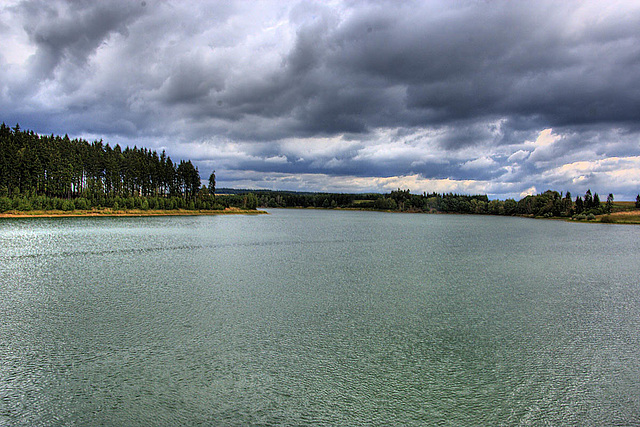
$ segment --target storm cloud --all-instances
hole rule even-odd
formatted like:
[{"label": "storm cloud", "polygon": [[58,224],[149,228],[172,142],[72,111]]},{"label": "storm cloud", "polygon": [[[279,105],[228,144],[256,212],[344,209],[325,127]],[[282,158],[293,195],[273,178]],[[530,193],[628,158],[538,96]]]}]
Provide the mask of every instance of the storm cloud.
[{"label": "storm cloud", "polygon": [[416,191],[486,192],[492,197],[513,197],[550,188],[580,194],[588,188],[603,194],[613,192],[617,199],[633,199],[640,190],[640,7],[637,2],[380,1],[196,1],[49,1],[6,1],[0,8],[0,36],[5,42],[0,54],[0,120],[42,133],[56,133],[165,150],[174,158],[191,158],[205,177],[214,168],[221,186],[328,191],[385,191],[399,187]]}]

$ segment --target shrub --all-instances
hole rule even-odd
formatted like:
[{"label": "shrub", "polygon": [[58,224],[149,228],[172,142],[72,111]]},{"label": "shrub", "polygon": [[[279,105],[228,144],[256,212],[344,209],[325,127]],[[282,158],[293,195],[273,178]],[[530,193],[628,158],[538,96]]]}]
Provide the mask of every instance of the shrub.
[{"label": "shrub", "polygon": [[153,210],[158,208],[158,201],[157,197],[150,197],[148,201],[148,208],[152,209]]},{"label": "shrub", "polygon": [[580,221],[586,220],[587,216],[583,214],[579,214],[574,216],[574,219]]},{"label": "shrub", "polygon": [[29,211],[33,209],[32,205],[29,199],[25,198],[21,198],[17,206],[17,210],[22,211]]},{"label": "shrub", "polygon": [[589,213],[586,218],[588,221],[592,221],[596,219],[595,215],[593,213]]},{"label": "shrub", "polygon": [[605,215],[600,218],[600,222],[605,223],[614,223],[616,222],[614,218],[610,215]]},{"label": "shrub", "polygon": [[378,199],[374,202],[374,206],[376,209],[389,210],[393,210],[397,209],[397,203],[394,199],[390,198],[383,197]]},{"label": "shrub", "polygon": [[87,210],[90,208],[90,204],[88,200],[85,198],[81,197],[77,199],[76,199],[74,203],[76,208],[82,210]]},{"label": "shrub", "polygon": [[0,212],[5,212],[11,209],[12,207],[12,203],[11,199],[5,196],[6,197],[0,197]]},{"label": "shrub", "polygon": [[32,198],[31,202],[33,209],[37,210],[44,209],[46,210],[48,206],[47,202],[47,198],[43,196],[37,196]]},{"label": "shrub", "polygon": [[55,210],[63,210],[63,205],[65,201],[65,200],[55,197],[53,202],[53,206]]},{"label": "shrub", "polygon": [[62,208],[63,211],[71,211],[75,210],[75,205],[73,201],[69,200],[65,200],[62,204],[61,208]]}]

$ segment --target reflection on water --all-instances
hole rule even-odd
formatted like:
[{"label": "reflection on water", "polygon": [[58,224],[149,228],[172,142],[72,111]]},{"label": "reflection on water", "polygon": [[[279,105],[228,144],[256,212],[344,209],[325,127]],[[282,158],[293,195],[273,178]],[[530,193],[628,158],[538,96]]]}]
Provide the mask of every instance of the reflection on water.
[{"label": "reflection on water", "polygon": [[117,425],[199,424],[222,425],[378,424],[423,425],[637,425],[640,418],[640,228],[477,216],[411,215],[337,211],[275,210],[266,216],[29,219],[0,221],[0,425]]}]

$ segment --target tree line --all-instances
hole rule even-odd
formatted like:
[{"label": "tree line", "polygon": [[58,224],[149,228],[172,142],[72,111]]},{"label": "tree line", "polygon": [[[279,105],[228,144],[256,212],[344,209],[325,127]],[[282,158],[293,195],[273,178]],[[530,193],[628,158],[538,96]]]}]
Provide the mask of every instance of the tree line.
[{"label": "tree line", "polygon": [[[463,195],[451,193],[431,193],[413,194],[408,190],[399,189],[385,194],[370,193],[366,194],[304,193],[264,190],[251,190],[257,194],[258,206],[268,208],[278,207],[363,209],[406,212],[483,214],[500,215],[517,215],[539,217],[565,217],[580,219],[595,219],[595,216],[612,212],[614,198],[612,194],[608,195],[605,202],[601,201],[599,195],[588,190],[583,196],[577,196],[574,201],[570,192],[565,193],[549,190],[537,195],[530,195],[521,199],[491,200],[485,195]],[[250,190],[236,190],[227,189],[222,191],[241,194]],[[640,195],[636,202],[636,207],[640,209]]]},{"label": "tree line", "polygon": [[254,202],[249,196],[215,198],[215,173],[211,173],[209,187],[202,186],[199,171],[190,160],[175,162],[163,150],[159,155],[156,151],[145,148],[112,146],[102,140],[90,142],[83,139],[71,139],[67,136],[39,135],[29,130],[21,130],[19,124],[11,129],[4,122],[0,126],[0,211],[65,210],[100,208],[123,209],[197,209],[216,210],[231,206],[246,208]]},{"label": "tree line", "polygon": [[18,124],[12,129],[3,123],[0,127],[0,191],[5,192],[31,193],[50,197],[71,198],[83,195],[93,196],[172,196],[193,199],[200,188],[200,178],[198,170],[190,161],[173,162],[164,150],[159,156],[157,152],[145,148],[127,147],[123,149],[117,144],[113,147],[100,141],[88,142],[82,139],[71,139],[67,136],[42,136],[30,131],[21,131]]},{"label": "tree line", "polygon": [[[217,210],[232,206],[247,209],[262,207],[301,207],[362,209],[409,212],[523,215],[541,217],[573,217],[580,219],[611,212],[613,205],[613,195],[609,194],[604,204],[598,194],[589,191],[573,200],[571,194],[548,190],[541,194],[528,196],[521,199],[491,200],[485,195],[463,195],[451,193],[431,193],[413,194],[408,190],[399,189],[386,194],[303,193],[282,191],[221,189],[223,196],[216,196],[215,172],[211,173],[208,187],[202,186],[199,171],[190,161],[173,162],[164,150],[160,153],[145,148],[112,146],[107,143],[49,135],[42,136],[16,126],[11,128],[2,123],[0,127],[0,211],[61,210],[89,209],[93,208],[170,210],[177,209]],[[636,200],[636,207],[640,209],[640,193]]]}]

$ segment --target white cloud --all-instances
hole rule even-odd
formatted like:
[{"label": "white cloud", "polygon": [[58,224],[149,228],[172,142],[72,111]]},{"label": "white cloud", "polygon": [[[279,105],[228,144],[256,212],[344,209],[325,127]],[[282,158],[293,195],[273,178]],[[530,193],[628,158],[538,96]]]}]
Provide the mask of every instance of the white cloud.
[{"label": "white cloud", "polygon": [[466,170],[493,168],[499,164],[494,160],[488,156],[484,156],[463,163],[460,167],[461,169]]},{"label": "white cloud", "polygon": [[383,177],[336,176],[324,174],[297,174],[293,175],[274,172],[266,173],[251,172],[246,174],[230,171],[224,179],[220,181],[221,186],[230,185],[239,188],[256,188],[279,189],[303,191],[310,187],[317,188],[321,191],[342,192],[387,192],[398,189],[411,189],[413,193],[430,192],[455,192],[461,194],[485,194],[493,184],[485,181],[440,179],[426,179],[418,175]]},{"label": "white cloud", "polygon": [[507,160],[511,163],[518,163],[528,158],[531,153],[530,151],[524,150],[518,150],[509,156]]},{"label": "white cloud", "polygon": [[531,144],[537,147],[541,147],[550,145],[554,143],[560,139],[560,136],[553,134],[553,130],[550,128],[543,130],[539,133],[537,139]]},{"label": "white cloud", "polygon": [[558,158],[560,153],[562,153],[561,148],[558,143],[562,138],[562,136],[553,133],[552,129],[545,129],[539,133],[536,141],[524,143],[528,146],[533,147],[533,150],[526,161],[532,162],[541,168],[546,164],[555,162]]},{"label": "white cloud", "polygon": [[277,164],[281,164],[286,163],[288,162],[287,157],[282,155],[277,155],[279,156],[273,156],[265,158],[264,161],[268,163]]},{"label": "white cloud", "polygon": [[[542,177],[546,180],[552,182],[569,182],[576,185],[587,186],[597,186],[606,191],[615,191],[615,189],[630,188],[640,188],[640,156],[619,158],[615,157],[601,159],[590,161],[581,161],[569,163],[543,172]],[[602,188],[605,184],[608,188]]]},{"label": "white cloud", "polygon": [[19,2],[15,0],[4,0],[0,6],[0,35],[2,39],[2,50],[0,53],[4,59],[7,65],[25,66],[29,57],[34,54],[36,50],[34,46],[30,43],[29,38],[20,20],[15,19],[13,13]]},{"label": "white cloud", "polygon": [[534,195],[537,194],[537,190],[536,190],[535,186],[533,186],[525,190],[520,193],[520,198],[523,198],[530,195]]}]

